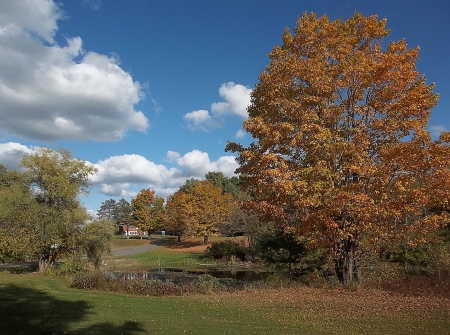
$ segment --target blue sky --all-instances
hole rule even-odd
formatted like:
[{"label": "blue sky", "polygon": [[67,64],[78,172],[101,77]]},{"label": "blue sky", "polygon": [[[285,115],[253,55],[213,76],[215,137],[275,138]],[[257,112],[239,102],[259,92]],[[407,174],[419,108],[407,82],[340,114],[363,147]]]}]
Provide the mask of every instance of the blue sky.
[{"label": "blue sky", "polygon": [[38,146],[63,147],[71,150],[74,156],[95,165],[100,172],[92,179],[91,193],[81,199],[87,209],[94,213],[104,200],[125,198],[129,201],[141,188],[151,188],[160,196],[167,197],[189,178],[203,178],[207,171],[221,171],[230,177],[237,166],[232,155],[223,151],[227,140],[248,144],[251,139],[241,129],[251,91],[269,61],[267,54],[280,42],[284,27],[293,28],[303,12],[315,12],[320,16],[326,13],[330,19],[348,18],[356,12],[387,18],[387,26],[393,30],[387,41],[405,38],[409,47],[421,46],[418,70],[426,76],[428,83],[435,82],[441,100],[432,112],[429,129],[434,136],[441,130],[450,130],[450,61],[450,4],[448,0],[349,1],[272,0],[5,0],[0,2],[0,162],[12,169],[17,167],[21,157]]}]

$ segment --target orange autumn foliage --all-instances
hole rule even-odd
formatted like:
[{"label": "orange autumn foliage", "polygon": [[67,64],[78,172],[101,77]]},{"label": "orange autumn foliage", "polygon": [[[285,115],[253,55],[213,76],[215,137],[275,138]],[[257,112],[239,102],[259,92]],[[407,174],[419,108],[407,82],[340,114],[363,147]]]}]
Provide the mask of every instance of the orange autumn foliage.
[{"label": "orange autumn foliage", "polygon": [[179,235],[203,236],[207,237],[216,233],[219,224],[227,224],[232,211],[233,203],[232,195],[228,193],[222,194],[222,188],[215,185],[209,181],[197,181],[188,189],[187,193],[182,192],[178,192],[168,198],[168,202],[166,207],[168,216],[166,225],[168,230],[173,230]]},{"label": "orange autumn foliage", "polygon": [[408,48],[405,39],[389,43],[383,51],[383,40],[391,32],[386,27],[386,19],[378,20],[376,16],[365,17],[358,13],[346,21],[334,20],[305,13],[297,22],[292,34],[287,28],[284,32],[282,46],[276,46],[270,54],[270,64],[260,75],[248,109],[249,117],[243,124],[244,129],[256,139],[247,147],[229,142],[225,150],[237,153],[240,166],[236,172],[240,173],[244,182],[243,188],[256,197],[245,204],[248,209],[261,214],[263,220],[276,222],[286,228],[308,238],[310,242],[328,246],[333,256],[338,277],[344,285],[359,277],[359,261],[362,251],[376,247],[380,242],[394,238],[414,243],[413,237],[422,236],[450,221],[448,213],[450,189],[450,133],[443,133],[438,141],[433,141],[426,127],[432,110],[439,98],[416,68],[419,48]]}]

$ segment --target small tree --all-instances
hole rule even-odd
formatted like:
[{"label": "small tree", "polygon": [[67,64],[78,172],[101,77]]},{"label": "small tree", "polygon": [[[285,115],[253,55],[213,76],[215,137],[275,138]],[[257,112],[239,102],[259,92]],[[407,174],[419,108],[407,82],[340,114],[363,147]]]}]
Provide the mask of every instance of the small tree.
[{"label": "small tree", "polygon": [[192,235],[195,230],[195,225],[190,214],[190,210],[189,197],[187,193],[181,192],[177,192],[169,197],[166,206],[166,213],[165,228],[170,231],[174,232],[178,238],[178,242],[181,242],[182,237],[188,235]]},{"label": "small tree", "polygon": [[129,225],[133,222],[132,211],[132,210],[131,206],[129,202],[123,198],[121,198],[116,204],[115,208],[114,217],[121,232],[124,223],[126,226],[127,232],[126,232],[128,237],[128,229]]},{"label": "small tree", "polygon": [[137,194],[136,198],[132,199],[131,203],[132,213],[135,225],[141,230],[146,230],[149,235],[154,231],[162,226],[165,220],[164,203],[164,199],[160,197],[155,197],[155,192],[148,189],[143,189]]},{"label": "small tree", "polygon": [[197,230],[196,235],[204,236],[204,244],[208,244],[208,237],[212,234],[217,233],[219,224],[229,223],[229,217],[230,217],[233,204],[233,199],[230,193],[222,194],[222,190],[221,187],[214,186],[210,181],[199,181],[190,188],[189,199],[189,205],[190,215],[193,221],[195,222]]},{"label": "small tree", "polygon": [[114,234],[114,227],[113,223],[109,220],[105,219],[100,219],[87,224],[83,228],[82,233],[83,237],[82,242],[82,246],[83,250],[86,254],[88,261],[92,262],[92,263],[97,270],[101,266],[102,256],[111,254],[111,249],[110,242]]},{"label": "small tree", "polygon": [[[256,198],[247,202],[247,208],[261,214],[261,220],[274,222],[309,239],[310,243],[317,243],[327,246],[334,260],[336,275],[342,284],[360,280],[360,260],[364,251],[370,248],[376,251],[380,242],[391,238],[411,243],[416,236],[431,236],[427,233],[449,222],[448,207],[450,188],[449,149],[450,133],[443,133],[438,141],[432,141],[426,127],[431,110],[437,104],[438,96],[433,91],[435,85],[426,85],[424,76],[417,71],[418,48],[408,49],[405,40],[390,43],[383,52],[383,39],[389,35],[385,19],[379,21],[376,16],[365,17],[358,13],[346,21],[336,20],[331,22],[328,18],[305,13],[298,21],[293,35],[287,28],[283,35],[283,44],[274,48],[270,55],[270,63],[265,71],[261,73],[248,109],[249,117],[242,125],[256,140],[247,147],[228,142],[226,150],[237,153],[240,166],[236,172],[241,174],[245,189]],[[434,211],[433,207],[447,210]]]},{"label": "small tree", "polygon": [[119,223],[116,216],[117,214],[117,207],[118,203],[114,199],[111,199],[104,201],[97,212],[97,218],[100,220],[106,219],[113,223],[116,226],[115,231],[116,234],[120,232],[120,221]]}]

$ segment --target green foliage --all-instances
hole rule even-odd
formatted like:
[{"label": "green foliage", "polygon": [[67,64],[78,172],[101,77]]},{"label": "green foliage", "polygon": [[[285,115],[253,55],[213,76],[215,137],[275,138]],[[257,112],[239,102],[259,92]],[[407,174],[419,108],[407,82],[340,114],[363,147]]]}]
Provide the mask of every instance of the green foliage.
[{"label": "green foliage", "polygon": [[180,189],[176,192],[180,192],[188,194],[189,193],[189,189],[197,182],[198,182],[198,179],[192,178],[191,179],[187,179],[183,185],[178,188]]},{"label": "green foliage", "polygon": [[207,247],[206,252],[207,257],[217,259],[221,259],[230,260],[232,257],[237,258],[243,261],[245,260],[246,251],[244,246],[241,244],[231,240],[227,240],[225,241],[214,242],[209,246]]},{"label": "green foliage", "polygon": [[207,172],[209,173],[205,174],[205,179],[213,183],[214,185],[222,188],[223,193],[228,193],[232,195],[234,199],[236,199],[238,192],[239,194],[241,184],[240,179],[234,176],[230,178],[226,177],[222,172]]},{"label": "green foliage", "polygon": [[97,220],[92,222],[85,225],[82,232],[83,234],[82,245],[83,249],[86,254],[87,258],[94,266],[97,270],[100,267],[102,256],[106,254],[107,255],[111,253],[110,247],[110,243],[112,238],[114,234],[115,229],[113,224],[109,220],[105,219]]},{"label": "green foliage", "polygon": [[276,267],[283,268],[289,267],[289,271],[301,275],[317,271],[322,271],[327,261],[325,250],[318,249],[308,250],[306,247],[306,243],[291,233],[287,233],[277,227],[272,230],[269,230],[260,236],[256,244],[257,254],[263,261],[269,264],[274,264]]},{"label": "green foliage", "polygon": [[121,198],[116,204],[114,215],[114,218],[118,221],[115,221],[120,225],[123,223],[129,224],[133,222],[132,214],[132,210],[131,206],[129,202],[123,198]]},{"label": "green foliage", "polygon": [[48,268],[53,266],[58,258],[68,254],[73,255],[79,251],[82,238],[82,227],[89,217],[86,211],[81,205],[78,199],[79,195],[88,193],[87,191],[91,175],[96,172],[95,168],[83,161],[73,157],[69,151],[61,148],[56,151],[41,147],[31,154],[23,157],[22,166],[27,169],[25,175],[29,178],[35,204],[37,204],[37,215],[29,219],[35,228],[31,245],[37,248],[40,271],[44,271]]},{"label": "green foliage", "polygon": [[118,215],[117,208],[117,204],[118,204],[114,199],[110,199],[105,201],[104,201],[100,207],[97,212],[97,218],[100,219],[105,219],[110,221],[114,223],[115,225],[115,234],[119,234],[120,232],[120,222],[118,222],[117,213]]}]

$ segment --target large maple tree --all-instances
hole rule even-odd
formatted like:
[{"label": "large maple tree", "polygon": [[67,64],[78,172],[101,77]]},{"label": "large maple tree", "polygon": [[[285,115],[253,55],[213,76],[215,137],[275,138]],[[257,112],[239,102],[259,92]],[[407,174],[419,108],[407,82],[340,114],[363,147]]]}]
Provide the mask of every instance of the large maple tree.
[{"label": "large maple tree", "polygon": [[237,170],[244,182],[243,187],[255,197],[247,203],[247,208],[261,214],[263,220],[276,222],[288,231],[293,231],[315,243],[326,244],[334,261],[337,277],[343,285],[360,278],[360,259],[365,250],[376,250],[377,245],[392,238],[415,244],[414,238],[420,237],[448,222],[450,133],[442,133],[438,140],[433,141],[426,127],[432,110],[438,100],[433,83],[429,85],[416,68],[419,48],[408,48],[405,39],[384,44],[390,30],[386,28],[386,19],[380,20],[375,16],[365,17],[358,13],[345,21],[339,20],[331,21],[325,16],[304,13],[291,33],[287,28],[282,37],[283,44],[272,49],[269,66],[261,73],[248,108],[249,118],[243,124],[244,129],[256,139],[247,147],[229,142],[225,150],[237,153],[240,166]]}]

